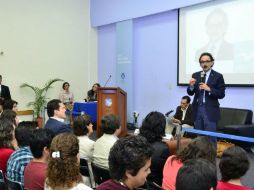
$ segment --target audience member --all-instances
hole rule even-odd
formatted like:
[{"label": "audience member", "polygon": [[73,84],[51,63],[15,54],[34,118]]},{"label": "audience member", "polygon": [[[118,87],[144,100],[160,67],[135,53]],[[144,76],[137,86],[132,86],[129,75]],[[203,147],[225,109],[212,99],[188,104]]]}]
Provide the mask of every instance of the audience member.
[{"label": "audience member", "polygon": [[35,130],[34,130],[32,135],[31,138],[30,148],[32,153],[34,157],[25,168],[24,177],[25,190],[44,190],[45,179],[46,179],[47,164],[49,156],[49,150],[51,142],[54,136],[53,132],[51,130],[47,129],[37,129]]},{"label": "audience member", "polygon": [[195,159],[187,160],[178,172],[176,179],[176,190],[216,190],[217,183],[217,179],[216,166],[207,160],[198,158],[200,159]]},{"label": "audience member", "polygon": [[18,111],[17,106],[18,102],[14,100],[10,99],[6,99],[8,100],[5,100],[3,106],[3,110],[8,110],[6,109],[10,110],[14,110],[12,111],[17,112]]},{"label": "audience member", "polygon": [[89,138],[93,131],[93,126],[90,117],[86,115],[82,115],[75,118],[74,117],[73,126],[73,131],[76,136],[78,136],[80,149],[79,148],[80,157],[87,160],[91,162],[93,154],[94,148],[94,141],[90,139]]},{"label": "audience member", "polygon": [[100,88],[100,84],[99,83],[95,83],[92,88],[92,89],[87,92],[87,98],[84,100],[91,101],[97,101],[97,91],[99,86]]},{"label": "audience member", "polygon": [[8,110],[4,110],[1,115],[0,118],[2,119],[6,119],[13,123],[15,127],[18,126],[19,122],[18,118],[17,117],[17,113],[12,110],[6,109]]},{"label": "audience member", "polygon": [[66,189],[75,190],[93,190],[89,187],[88,187],[82,183],[82,177],[80,173],[79,158],[79,142],[77,138],[74,134],[68,133],[63,133],[56,136],[53,140],[50,147],[50,155],[48,165],[47,175],[45,187],[45,190],[68,190]]},{"label": "audience member", "polygon": [[49,118],[46,123],[45,126],[45,128],[47,128],[51,130],[55,133],[55,135],[66,132],[70,132],[72,131],[70,127],[64,123],[64,119],[66,118],[65,110],[66,111],[65,105],[59,100],[57,99],[52,99],[54,100],[50,100],[47,105],[47,113]]},{"label": "audience member", "polygon": [[14,136],[14,128],[13,123],[6,119],[0,119],[0,170],[2,170],[4,174],[6,173],[7,163],[8,160],[10,156],[14,151],[14,150],[18,148],[16,140]]},{"label": "audience member", "polygon": [[251,190],[251,188],[244,187],[241,183],[240,178],[245,175],[249,168],[250,164],[248,157],[245,151],[241,148],[237,146],[233,146],[225,150],[222,155],[219,165],[220,170],[222,178],[218,183],[218,187],[217,185],[218,190],[230,190],[234,189],[235,190]]},{"label": "audience member", "polygon": [[142,125],[140,129],[140,135],[145,137],[150,144],[151,144],[153,148],[153,152],[151,162],[151,173],[148,177],[149,180],[156,183],[161,186],[162,182],[163,170],[164,165],[169,155],[169,149],[166,143],[162,142],[162,137],[166,135],[165,134],[166,121],[165,117],[162,113],[154,111],[155,112],[150,112],[145,118],[142,123]]},{"label": "audience member", "polygon": [[32,129],[36,129],[38,126],[37,122],[35,121],[23,121],[19,123],[18,126],[18,127],[22,126],[27,127]]},{"label": "audience member", "polygon": [[150,172],[152,149],[150,145],[144,137],[140,136],[129,136],[120,139],[114,144],[110,151],[109,158],[109,169],[111,180],[106,181],[97,187],[97,190],[132,190],[145,184],[146,178]]},{"label": "audience member", "polygon": [[120,133],[121,131],[119,117],[115,115],[110,114],[103,117],[101,121],[101,126],[103,133],[103,134],[99,139],[98,138],[94,144],[93,163],[101,167],[108,169],[108,158],[110,149],[118,139],[118,137],[117,137]]},{"label": "audience member", "polygon": [[32,133],[33,129],[28,127],[22,126],[18,126],[20,127],[16,127],[15,132],[15,137],[17,141],[19,147],[10,157],[7,163],[7,178],[8,176],[11,180],[21,182],[24,187],[24,172],[25,168],[30,161],[31,160],[33,159],[33,156],[30,150],[29,146]]},{"label": "audience member", "polygon": [[175,190],[175,186],[176,178],[178,171],[181,168],[185,161],[192,159],[202,158],[207,160],[214,164],[215,164],[216,155],[216,151],[214,146],[213,146],[212,142],[210,142],[208,137],[205,137],[201,136],[203,137],[198,137],[195,139],[182,150],[175,155],[169,157],[166,162],[164,166],[163,173],[163,180],[162,187],[167,190]]},{"label": "audience member", "polygon": [[0,75],[0,99],[4,100],[11,99],[10,91],[8,86],[2,85],[2,75]]}]

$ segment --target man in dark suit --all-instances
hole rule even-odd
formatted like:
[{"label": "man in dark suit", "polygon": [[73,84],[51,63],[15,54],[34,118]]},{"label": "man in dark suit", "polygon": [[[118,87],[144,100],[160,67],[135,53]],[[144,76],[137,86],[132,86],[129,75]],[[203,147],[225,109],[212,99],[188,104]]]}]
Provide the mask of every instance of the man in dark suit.
[{"label": "man in dark suit", "polygon": [[47,105],[47,113],[49,118],[45,125],[45,128],[47,128],[53,131],[55,135],[66,132],[72,132],[71,128],[63,122],[66,117],[66,113],[65,115],[66,110],[65,105],[58,99],[54,99],[50,101],[49,101]]},{"label": "man in dark suit", "polygon": [[[211,131],[216,131],[217,122],[220,118],[220,114],[219,103],[218,99],[221,99],[225,97],[225,85],[223,75],[211,69],[214,63],[214,57],[209,53],[206,52],[201,54],[199,61],[202,71],[197,72],[193,74],[191,79],[189,83],[189,87],[187,89],[187,93],[190,95],[194,95],[194,99],[192,104],[193,108],[193,112],[194,122],[195,129]],[[216,138],[211,138],[212,141],[216,141]]]},{"label": "man in dark suit", "polygon": [[181,125],[187,124],[185,125],[193,126],[194,124],[192,110],[192,105],[190,103],[191,100],[189,96],[183,96],[181,100],[181,105],[177,107],[176,112],[172,119],[172,122]]},{"label": "man in dark suit", "polygon": [[0,97],[2,100],[11,99],[10,90],[9,92],[9,87],[4,85],[2,85],[2,77],[0,74]]}]

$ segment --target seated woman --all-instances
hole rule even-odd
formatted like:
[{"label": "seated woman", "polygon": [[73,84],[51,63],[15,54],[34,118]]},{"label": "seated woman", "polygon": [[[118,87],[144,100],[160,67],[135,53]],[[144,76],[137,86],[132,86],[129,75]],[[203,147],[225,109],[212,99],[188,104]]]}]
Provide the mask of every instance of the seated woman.
[{"label": "seated woman", "polygon": [[93,190],[87,186],[83,183],[81,173],[80,175],[79,154],[79,142],[77,138],[74,134],[68,133],[63,133],[56,136],[53,140],[51,144],[50,151],[50,155],[48,165],[47,177],[46,179],[45,190]]},{"label": "seated woman", "polygon": [[7,162],[10,156],[14,151],[16,149],[18,149],[17,143],[14,135],[14,131],[15,127],[13,123],[7,119],[2,119],[4,118],[0,119],[0,158],[0,170],[2,170],[5,175],[7,167]]},{"label": "seated woman", "polygon": [[251,190],[251,188],[244,187],[241,183],[240,178],[245,175],[249,168],[250,164],[248,157],[245,151],[241,148],[237,146],[233,147],[231,147],[225,150],[222,155],[219,165],[220,170],[222,178],[218,183],[218,187],[217,185],[218,190],[233,190],[231,189],[238,190]]},{"label": "seated woman", "polygon": [[149,180],[156,183],[161,186],[162,182],[163,167],[169,155],[169,149],[166,143],[162,142],[162,137],[166,135],[165,134],[166,121],[165,117],[162,113],[154,111],[148,114],[143,121],[140,130],[140,135],[146,138],[149,143],[151,143],[152,146],[154,150],[152,155],[151,164],[151,173],[148,177],[148,181]]},{"label": "seated woman", "polygon": [[167,190],[175,190],[176,178],[178,171],[183,165],[184,162],[191,159],[196,159],[201,158],[205,159],[209,161],[215,165],[216,156],[216,152],[215,148],[211,142],[210,141],[208,137],[198,137],[195,139],[182,150],[175,155],[169,157],[166,162],[164,166],[163,173],[163,180],[162,187]]},{"label": "seated woman", "polygon": [[61,101],[62,102],[66,105],[67,104],[72,104],[74,100],[74,96],[72,92],[69,90],[70,86],[71,85],[67,82],[64,82],[62,86],[63,91],[62,89],[61,93],[60,91],[59,98]]},{"label": "seated woman", "polygon": [[92,89],[87,92],[87,98],[84,100],[89,101],[97,101],[97,90],[99,86],[100,88],[100,84],[99,83],[95,83],[92,87]]}]

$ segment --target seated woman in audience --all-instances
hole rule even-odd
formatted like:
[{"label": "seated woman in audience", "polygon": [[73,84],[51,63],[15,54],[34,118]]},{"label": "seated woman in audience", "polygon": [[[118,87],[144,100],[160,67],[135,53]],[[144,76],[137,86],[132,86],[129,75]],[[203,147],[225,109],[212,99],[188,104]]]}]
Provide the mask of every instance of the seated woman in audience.
[{"label": "seated woman in audience", "polygon": [[248,157],[245,151],[241,148],[237,146],[233,147],[231,147],[225,150],[222,155],[219,165],[220,170],[222,179],[218,183],[218,187],[217,185],[218,190],[251,190],[251,188],[244,187],[241,183],[240,178],[245,175],[249,168],[250,164]]},{"label": "seated woman in audience", "polygon": [[166,162],[164,166],[163,173],[163,180],[162,187],[167,190],[175,190],[176,177],[179,169],[180,169],[185,161],[192,159],[202,158],[207,160],[214,164],[215,164],[216,156],[216,152],[215,148],[211,142],[210,141],[208,137],[201,136],[203,137],[198,137],[195,139],[182,150],[175,155],[169,157]]},{"label": "seated woman in audience", "polygon": [[93,125],[89,116],[87,115],[82,115],[75,118],[74,117],[73,126],[73,130],[74,134],[78,137],[79,141],[79,146],[80,146],[79,150],[80,158],[82,158],[88,160],[90,163],[91,161],[94,149],[94,141],[90,139],[89,138],[93,131]]},{"label": "seated woman in audience", "polygon": [[7,163],[8,160],[10,156],[14,151],[14,150],[18,148],[16,140],[14,134],[14,127],[13,123],[6,119],[0,119],[0,170],[2,170],[4,174],[6,173]]},{"label": "seated woman in audience", "polygon": [[166,143],[162,142],[162,137],[166,135],[165,134],[166,121],[165,117],[162,113],[154,111],[148,114],[143,121],[140,130],[140,135],[146,138],[148,141],[152,146],[154,150],[153,149],[151,168],[151,173],[148,177],[148,181],[149,180],[156,183],[161,186],[162,182],[163,170],[164,165],[169,155],[169,149]]},{"label": "seated woman in audience", "polygon": [[80,173],[79,159],[79,143],[77,138],[74,134],[68,133],[62,133],[53,138],[50,148],[50,155],[48,165],[47,176],[44,190],[92,190],[91,188],[83,184],[82,177]]},{"label": "seated woman in audience", "polygon": [[17,113],[15,111],[8,109],[6,110],[4,110],[1,115],[0,118],[3,118],[8,120],[13,123],[15,127],[18,126],[19,122],[19,120],[17,116]]},{"label": "seated woman in audience", "polygon": [[99,83],[95,83],[92,87],[92,89],[87,92],[87,98],[84,100],[91,101],[97,101],[97,90],[99,86],[100,88],[100,84]]}]

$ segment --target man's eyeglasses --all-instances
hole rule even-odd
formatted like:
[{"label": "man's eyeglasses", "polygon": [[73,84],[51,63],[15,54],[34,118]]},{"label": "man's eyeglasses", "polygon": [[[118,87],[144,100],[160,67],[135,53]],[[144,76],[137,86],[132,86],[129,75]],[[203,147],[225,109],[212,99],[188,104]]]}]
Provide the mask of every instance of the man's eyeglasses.
[{"label": "man's eyeglasses", "polygon": [[200,61],[200,64],[209,63],[213,62],[209,60],[206,61]]}]

